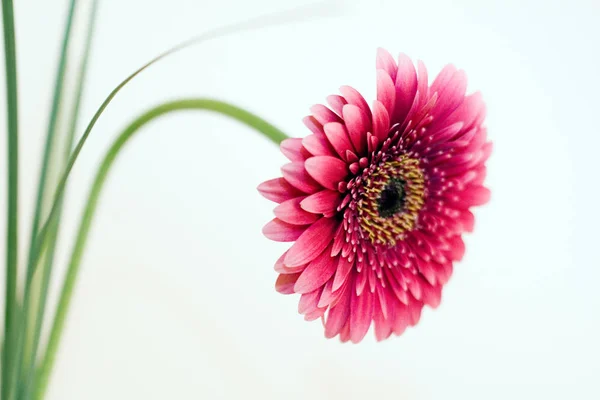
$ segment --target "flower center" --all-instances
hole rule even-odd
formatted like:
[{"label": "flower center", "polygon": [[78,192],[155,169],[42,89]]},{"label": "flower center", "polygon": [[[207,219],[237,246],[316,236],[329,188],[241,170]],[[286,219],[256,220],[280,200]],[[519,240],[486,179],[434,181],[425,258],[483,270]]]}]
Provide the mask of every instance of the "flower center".
[{"label": "flower center", "polygon": [[364,234],[375,244],[394,246],[399,240],[403,240],[406,232],[413,230],[417,225],[419,212],[424,203],[425,191],[425,181],[423,173],[419,167],[418,160],[402,155],[394,159],[383,162],[363,179],[361,191],[359,189],[357,208],[359,225]]},{"label": "flower center", "polygon": [[380,216],[384,218],[390,217],[399,212],[403,208],[405,201],[404,181],[396,178],[391,178],[390,180],[381,193],[378,202],[378,211]]}]

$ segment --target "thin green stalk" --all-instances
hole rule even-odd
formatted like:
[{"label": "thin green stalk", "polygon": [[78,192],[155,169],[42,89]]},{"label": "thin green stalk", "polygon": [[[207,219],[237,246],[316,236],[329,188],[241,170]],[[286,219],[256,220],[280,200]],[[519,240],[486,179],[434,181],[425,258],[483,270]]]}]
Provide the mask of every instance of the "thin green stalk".
[{"label": "thin green stalk", "polygon": [[9,400],[13,390],[15,375],[14,365],[15,357],[15,345],[18,340],[17,327],[18,320],[16,315],[18,306],[17,293],[18,257],[18,102],[16,52],[14,18],[13,4],[12,0],[2,0],[3,30],[4,37],[7,107],[7,129],[8,143],[7,148],[8,152],[7,159],[8,182],[6,261],[5,315],[2,360],[2,388],[0,393],[2,400]]},{"label": "thin green stalk", "polygon": [[108,151],[100,166],[88,197],[75,242],[51,331],[47,349],[40,366],[35,399],[39,400],[43,398],[54,363],[55,358],[79,269],[80,264],[90,227],[102,188],[111,167],[117,156],[125,145],[139,129],[151,121],[167,113],[184,110],[205,110],[217,112],[237,120],[253,128],[275,143],[278,144],[288,136],[269,123],[257,116],[233,105],[216,100],[206,99],[187,99],[170,102],[156,107],[143,114],[131,123],[118,137]]},{"label": "thin green stalk", "polygon": [[[29,327],[33,322],[35,326],[36,321],[32,320],[37,312],[35,306],[38,302],[35,298],[39,294],[31,292],[34,275],[38,260],[34,253],[35,241],[39,231],[39,226],[42,219],[43,207],[48,197],[54,195],[48,192],[48,178],[50,166],[54,151],[58,118],[60,113],[69,48],[71,32],[77,1],[71,0],[66,21],[59,62],[56,74],[54,92],[47,130],[46,139],[40,173],[35,210],[32,224],[30,245],[24,293],[24,316],[19,325],[19,339],[16,352],[17,378],[20,384],[23,375],[27,376],[32,366],[24,361],[31,358],[33,338]],[[54,251],[48,251],[46,260],[52,263]],[[49,235],[50,244],[53,248],[54,235]],[[37,290],[39,285],[34,285]],[[58,219],[55,226],[59,224]]]},{"label": "thin green stalk", "polygon": [[26,296],[35,268],[32,261],[33,248],[39,231],[39,227],[42,217],[44,199],[47,194],[47,186],[46,184],[51,156],[54,145],[57,123],[60,112],[63,89],[68,56],[70,37],[77,1],[71,0],[66,22],[59,62],[57,70],[52,105],[49,119],[45,145],[39,180],[35,209],[32,226],[29,261],[27,270],[25,294]]},{"label": "thin green stalk", "polygon": [[69,129],[68,133],[66,146],[63,153],[64,161],[65,166],[68,161],[72,150],[73,145],[78,122],[79,120],[79,114],[88,70],[89,58],[91,51],[91,47],[95,31],[99,1],[97,0],[93,0],[89,16],[87,34],[83,53],[78,72],[77,85],[75,89],[75,98],[72,109]]},{"label": "thin green stalk", "polygon": [[[20,399],[29,399],[32,388],[35,387],[35,365],[45,313],[48,290],[52,269],[55,251],[58,239],[60,216],[61,218],[64,195],[59,196],[57,217],[49,234],[52,239],[49,244],[45,259],[45,263],[42,270],[42,280],[36,307],[37,311],[30,354],[28,362],[29,367],[29,371],[21,390]],[[87,34],[82,57],[79,69],[73,107],[70,113],[70,124],[62,155],[61,166],[61,170],[65,166],[69,159],[73,144],[76,130],[84,87],[86,79],[88,63],[95,26],[98,6],[98,1],[94,0],[91,9],[87,26]]]}]

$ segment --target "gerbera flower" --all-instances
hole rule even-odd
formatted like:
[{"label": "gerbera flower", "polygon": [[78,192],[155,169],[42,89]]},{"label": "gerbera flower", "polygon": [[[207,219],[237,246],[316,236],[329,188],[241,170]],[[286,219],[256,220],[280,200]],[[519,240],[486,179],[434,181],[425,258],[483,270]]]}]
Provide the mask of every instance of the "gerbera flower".
[{"label": "gerbera flower", "polygon": [[377,340],[383,340],[393,334],[399,335],[418,322],[424,305],[436,308],[440,304],[442,288],[452,274],[453,262],[461,259],[465,249],[461,235],[473,229],[474,217],[469,208],[488,202],[490,192],[482,185],[486,174],[485,162],[493,149],[482,124],[486,108],[479,93],[465,95],[467,83],[465,73],[451,65],[446,66],[429,86],[425,66],[419,61],[416,67],[406,55],[400,55],[397,62],[385,50],[379,50],[377,57],[377,98],[370,109],[364,98],[353,88],[345,86],[340,89],[341,94],[328,97],[329,106],[315,105],[304,122],[312,133],[304,138],[287,139],[281,143],[281,151],[291,161],[282,168],[282,177],[264,182],[258,189],[263,196],[280,204],[273,210],[276,217],[263,228],[265,236],[275,241],[294,243],[274,265],[279,275],[275,288],[283,294],[300,293],[299,310],[307,320],[322,318],[326,337],[340,336],[342,341],[361,342],[373,321]]}]

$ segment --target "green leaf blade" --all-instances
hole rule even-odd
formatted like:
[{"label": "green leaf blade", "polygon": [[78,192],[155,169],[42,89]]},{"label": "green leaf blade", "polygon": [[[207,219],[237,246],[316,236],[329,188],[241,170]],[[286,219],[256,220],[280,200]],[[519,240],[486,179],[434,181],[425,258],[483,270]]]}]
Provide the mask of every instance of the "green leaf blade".
[{"label": "green leaf blade", "polygon": [[2,388],[0,394],[3,400],[9,400],[14,388],[15,371],[13,367],[15,359],[15,345],[18,340],[17,328],[18,316],[17,282],[18,270],[18,153],[18,92],[14,13],[12,0],[2,0],[2,6],[6,75],[7,113],[8,165],[7,215],[6,256],[5,320],[2,359]]}]

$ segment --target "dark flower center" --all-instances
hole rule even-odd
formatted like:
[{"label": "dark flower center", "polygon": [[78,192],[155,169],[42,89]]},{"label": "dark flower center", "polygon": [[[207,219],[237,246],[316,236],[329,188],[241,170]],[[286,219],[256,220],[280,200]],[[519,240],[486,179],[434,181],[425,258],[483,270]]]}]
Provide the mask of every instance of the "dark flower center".
[{"label": "dark flower center", "polygon": [[406,198],[406,194],[404,188],[405,182],[396,178],[392,178],[382,191],[378,200],[378,212],[381,217],[386,218],[393,216],[402,210],[404,206]]},{"label": "dark flower center", "polygon": [[[395,246],[397,242],[405,237],[406,232],[412,231],[417,225],[419,213],[425,202],[425,178],[418,160],[405,155],[401,155],[394,159],[386,160],[377,164],[363,176],[359,177],[351,197],[356,198],[356,203],[352,204],[348,210],[356,210],[357,221],[360,227],[360,234],[363,238],[367,237],[374,244],[388,246]],[[351,223],[350,211],[345,216]],[[355,228],[348,225],[351,231]]]}]

